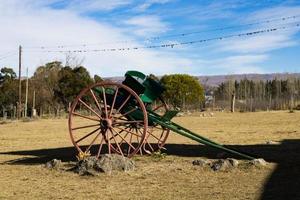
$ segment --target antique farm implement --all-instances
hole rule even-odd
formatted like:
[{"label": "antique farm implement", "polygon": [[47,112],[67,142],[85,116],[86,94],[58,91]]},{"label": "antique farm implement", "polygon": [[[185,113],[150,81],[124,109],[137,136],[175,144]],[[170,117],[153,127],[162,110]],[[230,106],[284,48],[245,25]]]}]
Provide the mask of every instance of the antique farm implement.
[{"label": "antique farm implement", "polygon": [[181,135],[189,138],[198,142],[247,159],[254,159],[251,156],[231,149],[199,135],[171,121],[171,120],[179,111],[169,109],[167,104],[163,100],[161,96],[164,91],[164,87],[157,81],[150,77],[146,76],[142,73],[137,71],[128,71],[125,75],[125,80],[121,83],[106,81],[96,83],[82,90],[73,103],[70,109],[69,116],[69,131],[72,142],[78,151],[81,158],[87,155],[93,155],[98,157],[102,154],[107,153],[115,153],[130,157],[136,154],[151,153],[160,149],[164,146],[170,132],[172,131]]}]

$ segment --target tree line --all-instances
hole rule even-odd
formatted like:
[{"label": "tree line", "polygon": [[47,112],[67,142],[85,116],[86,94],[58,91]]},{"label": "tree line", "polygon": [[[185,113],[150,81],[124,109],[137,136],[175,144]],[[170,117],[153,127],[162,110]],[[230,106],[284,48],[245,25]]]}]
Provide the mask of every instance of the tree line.
[{"label": "tree line", "polygon": [[298,108],[300,97],[300,78],[291,76],[284,80],[275,78],[276,79],[263,81],[261,80],[257,81],[245,79],[239,81],[229,80],[222,83],[216,88],[214,90],[214,106],[220,108],[230,108],[233,100],[235,100],[235,106],[238,110],[243,111],[270,110],[280,110],[293,109]]}]

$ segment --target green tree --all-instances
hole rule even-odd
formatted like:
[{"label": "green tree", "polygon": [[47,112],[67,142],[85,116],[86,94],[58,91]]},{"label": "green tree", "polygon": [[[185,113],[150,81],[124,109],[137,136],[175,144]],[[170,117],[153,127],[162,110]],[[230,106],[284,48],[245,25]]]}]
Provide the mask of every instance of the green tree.
[{"label": "green tree", "polygon": [[81,66],[80,67],[76,67],[73,69],[69,67],[65,67],[59,72],[59,76],[58,87],[55,91],[55,93],[59,100],[64,106],[67,111],[68,107],[68,106],[74,99],[79,93],[81,90],[90,84],[93,83],[93,79],[91,78],[89,73],[85,67]]},{"label": "green tree", "polygon": [[57,98],[55,94],[55,90],[58,88],[59,73],[63,67],[61,63],[62,62],[55,61],[46,64],[37,68],[32,78],[33,89],[36,91],[36,107],[40,109],[39,110],[43,109],[43,110],[47,109],[49,113],[51,109],[55,109],[57,112],[60,108],[60,105],[57,100]]},{"label": "green tree", "polygon": [[189,75],[183,74],[176,74],[172,75],[166,75],[161,78],[161,82],[167,90],[164,93],[164,98],[174,107],[179,107],[183,109],[185,109],[188,107],[198,108],[203,105],[204,99],[204,92],[203,88],[197,79]]},{"label": "green tree", "polygon": [[14,69],[10,68],[5,67],[0,70],[0,102],[1,108],[0,106],[1,113],[8,110],[12,111],[13,107],[14,105],[15,107],[18,97],[18,81],[14,78],[16,78],[16,73],[12,70]]},{"label": "green tree", "polygon": [[103,80],[100,76],[96,75],[94,75],[94,81],[95,83],[100,82],[104,81]]}]

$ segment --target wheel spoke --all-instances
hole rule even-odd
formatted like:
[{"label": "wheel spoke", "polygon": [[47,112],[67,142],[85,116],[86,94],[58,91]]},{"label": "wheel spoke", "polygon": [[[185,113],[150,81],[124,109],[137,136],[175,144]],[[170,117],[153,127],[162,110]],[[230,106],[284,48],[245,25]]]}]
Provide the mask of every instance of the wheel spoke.
[{"label": "wheel spoke", "polygon": [[86,152],[88,152],[94,143],[101,133],[100,130],[99,132],[96,136],[92,141],[88,148],[87,147]]},{"label": "wheel spoke", "polygon": [[[129,133],[137,136],[138,137],[142,137],[140,135],[131,131],[129,131],[120,127],[115,127],[123,131],[125,131]],[[114,130],[114,129],[113,128],[113,130]]]},{"label": "wheel spoke", "polygon": [[109,117],[111,117],[113,109],[114,109],[114,107],[117,95],[119,89],[118,86],[115,92],[115,93],[111,107],[110,114],[109,112]]},{"label": "wheel spoke", "polygon": [[99,121],[99,119],[95,119],[95,118],[83,115],[76,112],[72,112],[72,114],[80,117],[85,118],[91,120],[100,122]]},{"label": "wheel spoke", "polygon": [[88,137],[100,129],[101,128],[98,128],[94,130],[83,137],[76,141],[75,142],[76,144],[83,140],[84,139]]},{"label": "wheel spoke", "polygon": [[[134,108],[124,114],[123,114],[119,117],[115,118],[115,120],[121,119],[122,120],[121,118],[133,112],[139,108],[136,108],[138,107]],[[123,120],[124,120],[124,119],[123,118]]]},{"label": "wheel spoke", "polygon": [[[149,147],[150,147],[153,153],[154,150],[152,146],[151,146],[147,139],[148,139],[150,135],[148,135],[146,139],[145,137],[145,140],[146,144],[144,143],[143,147],[144,145],[144,149],[148,154],[151,154],[151,151],[150,153],[149,151],[145,149],[145,146],[147,143]],[[139,128],[138,131],[142,134],[143,134]],[[148,151],[148,152],[147,152],[147,151]]]},{"label": "wheel spoke", "polygon": [[[136,149],[133,145],[132,147],[132,144],[127,142],[119,133],[118,135],[122,140],[123,138],[125,142],[135,150]],[[113,131],[117,133],[118,133],[113,127],[112,129]]]},{"label": "wheel spoke", "polygon": [[[124,156],[124,155],[120,146],[118,142],[117,142],[111,129],[109,129],[112,135],[113,141],[114,139],[116,146],[117,144],[117,148],[119,149],[121,155]],[[119,135],[118,133],[117,135]]]},{"label": "wheel spoke", "polygon": [[147,141],[146,142],[150,148],[153,153],[154,151],[154,149],[151,144]]},{"label": "wheel spoke", "polygon": [[[130,138],[129,142],[132,143],[132,136],[134,135],[130,134]],[[129,154],[131,149],[130,145],[128,148],[128,150],[127,154]],[[130,128],[130,132],[132,129],[133,128]],[[127,131],[127,133],[128,133],[128,132]]]},{"label": "wheel spoke", "polygon": [[102,112],[101,109],[101,107],[93,91],[92,90],[91,88],[90,91],[90,92],[94,100],[99,111]]},{"label": "wheel spoke", "polygon": [[138,123],[136,124],[140,123],[143,123],[143,121],[139,120],[135,121],[117,121],[112,124],[115,125],[127,124]]},{"label": "wheel spoke", "polygon": [[105,90],[103,86],[102,88],[103,94],[103,98],[105,110],[105,115],[107,119],[108,116],[107,108],[106,95]]},{"label": "wheel spoke", "polygon": [[102,149],[103,143],[104,138],[102,134],[101,140],[99,146],[98,153],[97,154],[97,158],[99,158],[100,154]]},{"label": "wheel spoke", "polygon": [[159,141],[161,141],[162,138],[164,134],[165,130],[163,129],[162,133],[161,133]]},{"label": "wheel spoke", "polygon": [[124,101],[118,109],[116,113],[120,112],[120,111],[128,101],[130,99],[131,95],[132,94],[129,94],[125,101]]},{"label": "wheel spoke", "polygon": [[160,139],[153,134],[151,132],[147,131],[149,134],[149,136],[147,138],[151,135],[152,136],[159,141],[162,142],[161,139]]},{"label": "wheel spoke", "polygon": [[[111,153],[111,144],[109,139],[108,139],[107,144],[108,142],[108,151],[110,155]],[[108,135],[108,131],[106,131],[106,138],[108,138],[109,138]]]},{"label": "wheel spoke", "polygon": [[[140,155],[142,155],[143,154],[141,149],[139,149]],[[139,139],[137,135],[136,138],[137,138],[137,142],[140,143]],[[138,136],[138,134],[137,128],[136,127],[135,130]]]},{"label": "wheel spoke", "polygon": [[[125,138],[121,140],[120,143],[122,143],[125,139],[129,133],[127,132],[124,137]],[[120,131],[118,134],[114,134],[113,136],[117,136],[119,134],[123,132],[124,131]],[[112,138],[111,136],[110,141]]]},{"label": "wheel spoke", "polygon": [[100,124],[93,124],[93,125],[79,126],[81,127],[72,128],[72,130],[76,130],[81,129],[93,127],[100,126]]},{"label": "wheel spoke", "polygon": [[155,111],[164,106],[163,104],[162,104],[158,106],[151,111]]},{"label": "wheel spoke", "polygon": [[101,119],[102,119],[100,115],[93,109],[83,101],[80,99],[79,100],[80,102],[91,111]]}]

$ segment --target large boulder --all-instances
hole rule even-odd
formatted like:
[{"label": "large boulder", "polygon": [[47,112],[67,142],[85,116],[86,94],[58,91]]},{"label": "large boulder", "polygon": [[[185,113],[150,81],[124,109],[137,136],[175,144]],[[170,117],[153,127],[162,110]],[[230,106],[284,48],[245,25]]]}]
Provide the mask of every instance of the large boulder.
[{"label": "large boulder", "polygon": [[133,161],[128,158],[115,154],[105,154],[98,159],[95,157],[91,156],[84,159],[78,162],[75,168],[75,172],[79,173],[79,175],[95,175],[100,172],[107,173],[105,174],[110,174],[114,171],[122,171],[126,172],[131,171],[135,169],[135,165]]}]

